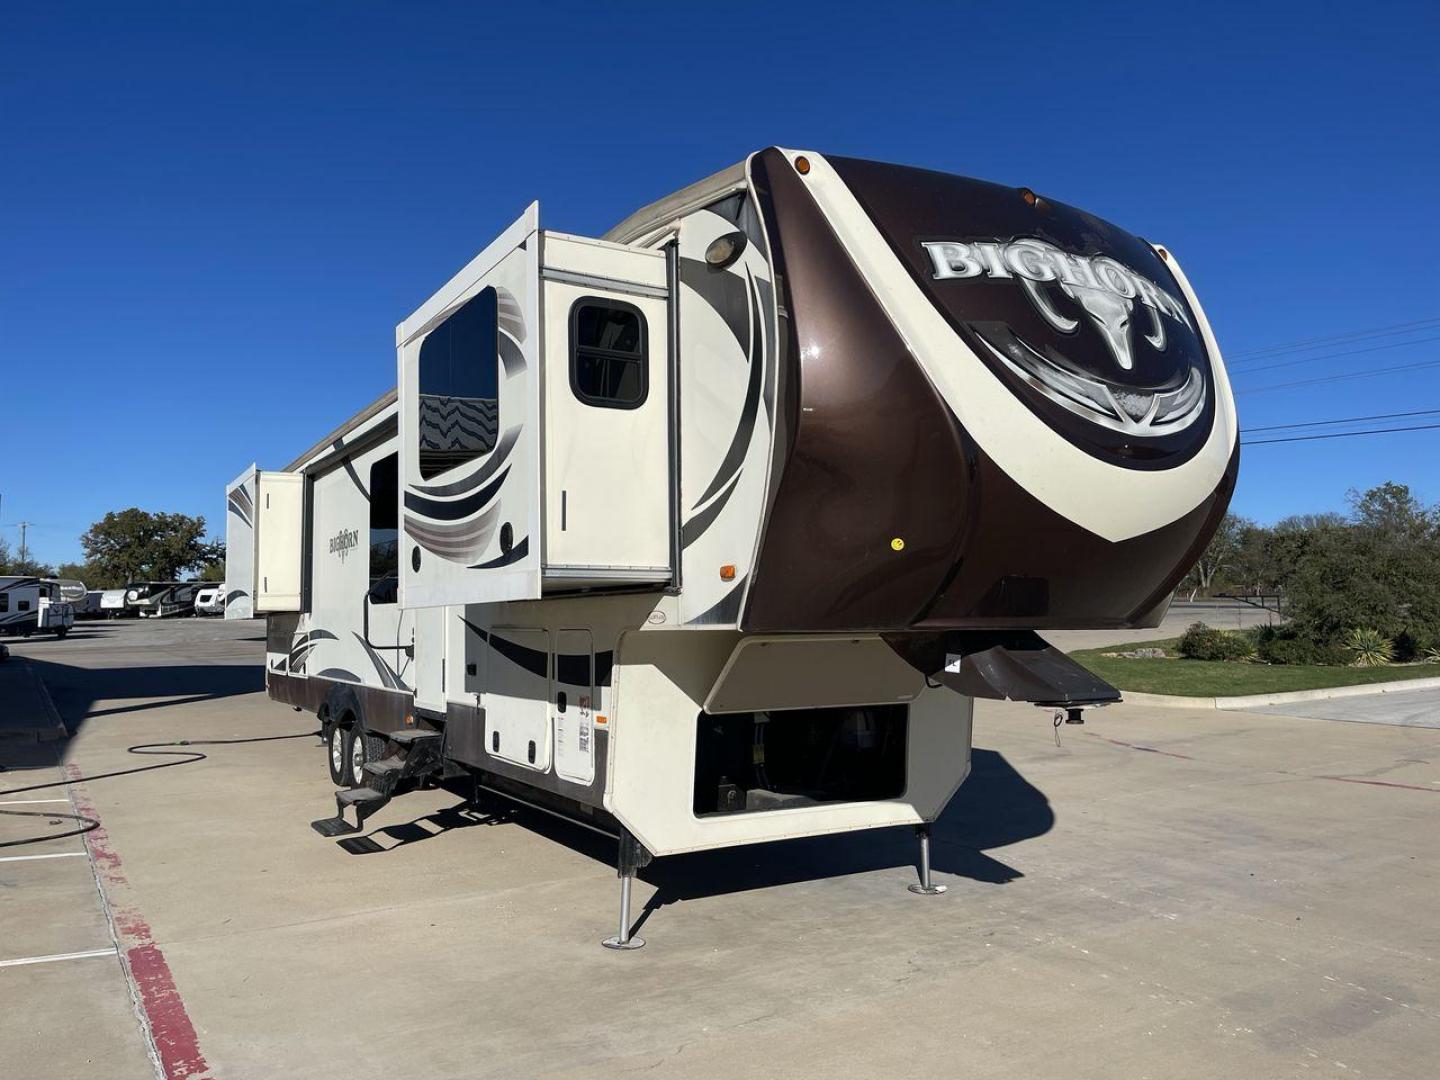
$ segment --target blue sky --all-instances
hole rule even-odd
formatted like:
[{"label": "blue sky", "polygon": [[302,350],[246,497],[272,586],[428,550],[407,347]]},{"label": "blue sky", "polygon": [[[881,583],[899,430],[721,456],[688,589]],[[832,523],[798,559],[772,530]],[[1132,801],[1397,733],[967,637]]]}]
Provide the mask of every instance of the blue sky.
[{"label": "blue sky", "polygon": [[[1440,318],[1438,9],[1435,4],[1031,4],[861,5],[252,4],[9,5],[0,17],[0,362],[8,402],[0,445],[0,522],[32,521],[31,549],[51,562],[80,558],[79,533],[107,510],[134,506],[199,514],[223,529],[223,485],[251,461],[275,468],[394,383],[393,327],[536,197],[547,227],[595,235],[638,206],[770,143],[913,164],[1019,185],[1089,209],[1177,252],[1234,367],[1243,427],[1440,407],[1440,366],[1269,391],[1264,386],[1440,359],[1440,328],[1351,339],[1324,350],[1245,357],[1269,346]],[[1258,519],[1344,507],[1346,489],[1397,479],[1440,501],[1440,430],[1250,448],[1234,508]]]}]

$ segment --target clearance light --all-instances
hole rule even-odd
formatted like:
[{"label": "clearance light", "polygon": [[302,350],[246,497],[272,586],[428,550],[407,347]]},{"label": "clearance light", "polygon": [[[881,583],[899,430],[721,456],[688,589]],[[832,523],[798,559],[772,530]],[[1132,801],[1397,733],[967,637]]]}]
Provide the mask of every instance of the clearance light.
[{"label": "clearance light", "polygon": [[732,564],[725,564],[720,567],[719,571],[720,579],[727,582],[734,580],[736,575],[736,567]]},{"label": "clearance light", "polygon": [[794,166],[800,175],[807,175],[811,169],[811,165],[807,157],[800,155],[794,161]]},{"label": "clearance light", "polygon": [[608,724],[608,717],[604,715],[595,715],[595,725],[600,726]]},{"label": "clearance light", "polygon": [[903,551],[905,544],[904,538],[896,537],[891,540],[890,545],[892,549],[897,552]]},{"label": "clearance light", "polygon": [[1039,201],[1039,197],[1029,188],[1023,187],[1020,190],[1021,196],[1027,205],[1032,207],[1036,206]]}]

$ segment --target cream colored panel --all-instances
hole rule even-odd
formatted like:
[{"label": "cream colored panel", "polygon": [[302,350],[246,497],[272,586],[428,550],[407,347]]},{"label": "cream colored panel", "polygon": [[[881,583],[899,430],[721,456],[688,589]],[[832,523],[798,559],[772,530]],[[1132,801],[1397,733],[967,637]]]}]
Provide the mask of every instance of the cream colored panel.
[{"label": "cream colored panel", "polygon": [[258,476],[256,518],[256,587],[255,608],[257,612],[297,611],[301,610],[305,476],[297,473],[260,472]]},{"label": "cream colored panel", "polygon": [[857,705],[891,704],[911,701],[924,689],[923,677],[876,636],[754,637],[740,641],[704,704],[707,712],[718,713]]}]

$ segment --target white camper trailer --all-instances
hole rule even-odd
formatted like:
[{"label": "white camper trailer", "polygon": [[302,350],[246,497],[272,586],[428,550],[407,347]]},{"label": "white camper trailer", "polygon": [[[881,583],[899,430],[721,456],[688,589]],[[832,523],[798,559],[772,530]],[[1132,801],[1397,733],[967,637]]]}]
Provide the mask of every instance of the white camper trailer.
[{"label": "white camper trailer", "polygon": [[134,607],[139,617],[155,619],[194,615],[196,594],[202,586],[195,582],[174,584],[154,590],[135,602]]},{"label": "white camper trailer", "polygon": [[268,619],[266,680],[271,697],[320,715],[339,814],[313,823],[324,836],[356,831],[411,778],[468,771],[480,785],[619,838],[620,932],[605,944],[630,948],[629,879],[650,857],[853,830],[912,825],[919,833],[920,892],[931,893],[927,830],[968,774],[973,698],[1010,697],[1068,711],[1117,700],[1119,694],[1036,637],[1040,629],[1156,626],[1178,581],[1223,516],[1239,465],[1233,401],[1210,327],[1172,255],[1092,216],[1028,191],[933,172],[771,148],[636,213],[598,240],[545,231],[533,206],[397,328],[397,387],[281,470],[253,472],[253,549],[230,543],[229,588],[245,588]]},{"label": "white camper trailer", "polygon": [[0,634],[28,637],[37,632],[54,634],[62,640],[73,626],[75,619],[75,603],[85,600],[87,590],[82,582],[66,579],[54,579],[20,576],[0,577]]}]

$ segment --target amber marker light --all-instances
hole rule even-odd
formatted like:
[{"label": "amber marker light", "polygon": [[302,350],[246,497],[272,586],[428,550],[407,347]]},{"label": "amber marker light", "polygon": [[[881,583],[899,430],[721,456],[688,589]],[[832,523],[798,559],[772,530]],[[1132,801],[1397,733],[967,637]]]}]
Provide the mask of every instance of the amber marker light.
[{"label": "amber marker light", "polygon": [[736,575],[736,567],[732,564],[725,564],[720,567],[719,572],[721,580],[726,582],[733,581]]},{"label": "amber marker light", "polygon": [[795,158],[794,162],[794,166],[800,175],[807,175],[810,171],[811,165],[807,157],[802,155]]},{"label": "amber marker light", "polygon": [[896,537],[891,540],[890,545],[892,549],[897,552],[903,551],[905,544],[904,538]]},{"label": "amber marker light", "polygon": [[1039,201],[1039,197],[1029,188],[1023,187],[1020,190],[1021,196],[1027,205],[1032,207],[1036,206]]}]

